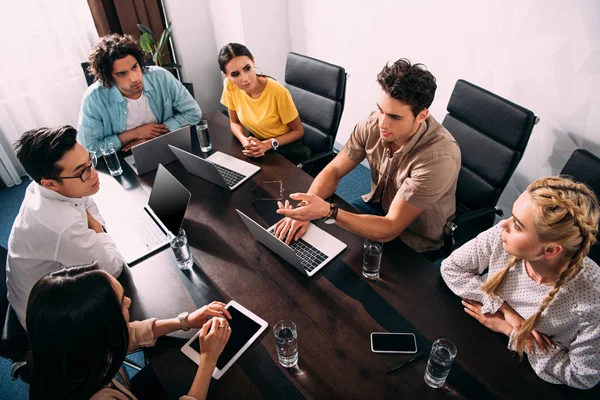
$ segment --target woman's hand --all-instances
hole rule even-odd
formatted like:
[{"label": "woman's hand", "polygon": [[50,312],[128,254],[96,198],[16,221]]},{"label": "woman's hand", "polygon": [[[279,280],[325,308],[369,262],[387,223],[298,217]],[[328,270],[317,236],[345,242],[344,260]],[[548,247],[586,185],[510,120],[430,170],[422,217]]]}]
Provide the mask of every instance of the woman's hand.
[{"label": "woman's hand", "polygon": [[199,337],[200,343],[201,359],[203,358],[215,365],[227,342],[231,334],[231,328],[225,318],[216,317],[205,323],[202,327]]},{"label": "woman's hand", "polygon": [[483,325],[495,332],[502,333],[509,337],[513,329],[511,325],[505,320],[501,312],[492,313],[481,313],[482,304],[472,300],[463,299],[462,302],[465,312],[474,318]]},{"label": "woman's hand", "polygon": [[244,148],[243,153],[244,155],[255,158],[264,156],[265,153],[272,148],[272,145],[270,139],[265,140],[261,141],[253,137],[248,137],[243,145]]},{"label": "woman's hand", "polygon": [[231,315],[225,307],[227,305],[221,302],[215,301],[189,314],[187,318],[187,327],[194,329],[198,329],[202,327],[207,323],[210,317],[225,317],[228,319],[232,319]]},{"label": "woman's hand", "polygon": [[[534,341],[545,355],[548,351],[548,347],[554,348],[555,346],[551,339],[546,335],[534,329],[526,340],[526,346],[529,352],[534,351]],[[518,314],[507,302],[504,302],[499,310],[503,315],[506,321],[511,325],[515,332],[519,332],[526,320]]]}]

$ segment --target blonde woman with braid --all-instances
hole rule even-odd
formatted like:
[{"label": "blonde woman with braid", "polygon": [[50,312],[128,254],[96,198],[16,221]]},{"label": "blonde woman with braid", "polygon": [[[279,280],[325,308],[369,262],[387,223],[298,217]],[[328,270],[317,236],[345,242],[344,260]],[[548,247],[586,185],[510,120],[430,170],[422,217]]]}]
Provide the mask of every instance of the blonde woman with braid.
[{"label": "blonde woman with braid", "polygon": [[509,348],[518,351],[521,356],[525,353],[531,365],[540,378],[552,383],[563,384],[582,389],[593,388],[600,380],[600,267],[586,256],[594,242],[598,228],[600,209],[594,193],[586,186],[563,177],[549,177],[536,180],[514,203],[511,217],[482,233],[456,251],[442,263],[442,277],[451,290],[462,298],[465,311],[485,326],[509,337]]}]

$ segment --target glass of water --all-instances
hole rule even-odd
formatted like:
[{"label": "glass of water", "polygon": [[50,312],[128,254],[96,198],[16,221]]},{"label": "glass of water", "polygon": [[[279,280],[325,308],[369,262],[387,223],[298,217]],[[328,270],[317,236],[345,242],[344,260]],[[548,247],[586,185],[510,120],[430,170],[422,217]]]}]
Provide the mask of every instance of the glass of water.
[{"label": "glass of water", "polygon": [[193,265],[194,261],[192,256],[184,229],[180,229],[177,236],[173,237],[171,240],[170,245],[174,253],[178,267],[183,271],[191,269]]},{"label": "glass of water", "polygon": [[290,368],[296,366],[298,362],[297,330],[296,325],[292,321],[281,320],[274,327],[274,335],[276,343],[278,358],[281,365],[286,368]]},{"label": "glass of water", "polygon": [[199,141],[201,152],[209,152],[212,150],[212,146],[209,133],[208,126],[208,122],[205,120],[200,120],[196,126],[196,130]]},{"label": "glass of water", "polygon": [[111,176],[120,176],[123,172],[118,156],[116,152],[112,143],[108,143],[103,145],[102,145],[100,149],[108,169]]},{"label": "glass of water", "polygon": [[364,244],[363,263],[363,276],[370,280],[376,280],[379,278],[381,259],[383,246],[383,242],[377,241],[370,239],[366,239]]},{"label": "glass of water", "polygon": [[457,353],[457,350],[454,344],[450,341],[446,339],[438,339],[433,343],[424,378],[425,382],[431,387],[438,388],[444,385]]}]

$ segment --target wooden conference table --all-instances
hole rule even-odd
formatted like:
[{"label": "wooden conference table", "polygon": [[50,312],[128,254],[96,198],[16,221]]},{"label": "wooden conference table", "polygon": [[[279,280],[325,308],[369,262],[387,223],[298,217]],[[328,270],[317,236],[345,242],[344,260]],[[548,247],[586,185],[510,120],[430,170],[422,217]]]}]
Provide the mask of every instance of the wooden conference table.
[{"label": "wooden conference table", "polygon": [[[278,220],[275,201],[253,200],[265,195],[253,190],[264,181],[282,180],[285,195],[307,190],[313,179],[274,151],[259,159],[248,159],[242,155],[240,145],[230,132],[228,119],[217,112],[206,115],[214,148],[260,166],[261,171],[231,193],[188,173],[178,161],[165,166],[193,194],[183,223],[196,263],[191,271],[179,272],[171,249],[167,248],[126,269],[120,279],[132,300],[131,317],[138,320],[151,317],[170,318],[185,310],[191,311],[213,300],[235,300],[269,322],[269,328],[219,381],[211,381],[209,398],[364,399],[394,398],[423,399],[446,398],[514,398],[575,399],[600,398],[600,386],[589,392],[547,383],[537,377],[527,362],[507,350],[507,338],[490,331],[465,313],[459,299],[443,283],[438,268],[397,239],[384,245],[380,280],[372,283],[361,276],[363,239],[336,226],[315,223],[348,245],[346,250],[312,278],[307,278],[255,240],[236,212],[237,208],[266,227]],[[196,372],[196,365],[179,351],[191,333],[180,333],[159,339],[156,346],[145,350],[159,381],[172,399],[186,393]],[[137,177],[123,161],[124,174],[116,179],[102,172],[100,192],[95,196],[110,231],[110,220],[121,217],[131,207],[145,204],[156,172]],[[397,354],[373,354],[370,348],[370,333],[379,331],[415,333],[422,359],[388,375],[384,371],[412,356]],[[457,345],[458,354],[445,387],[436,390],[426,386],[423,377],[432,341],[444,337]],[[281,319],[293,320],[298,328],[299,368],[287,370],[278,364],[272,328]],[[346,209],[351,208],[338,198],[336,202]]]}]

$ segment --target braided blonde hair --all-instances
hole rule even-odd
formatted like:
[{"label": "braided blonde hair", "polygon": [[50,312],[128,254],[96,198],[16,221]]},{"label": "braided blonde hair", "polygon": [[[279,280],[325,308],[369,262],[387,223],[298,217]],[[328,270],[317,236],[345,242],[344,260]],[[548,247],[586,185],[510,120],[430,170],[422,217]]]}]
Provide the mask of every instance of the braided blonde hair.
[{"label": "braided blonde hair", "polygon": [[[528,186],[527,190],[534,204],[534,226],[541,243],[556,243],[562,245],[568,263],[563,267],[558,278],[553,287],[542,302],[537,313],[526,320],[521,328],[514,336],[519,354],[522,356],[525,349],[526,339],[535,327],[541,315],[555,297],[562,285],[574,278],[583,267],[583,262],[591,247],[596,241],[596,237],[600,215],[600,207],[593,191],[584,184],[575,182],[566,176],[540,178]],[[511,268],[515,266],[519,260],[516,256],[511,256],[506,267],[494,275],[483,284],[481,289],[489,294],[498,294]]]}]

